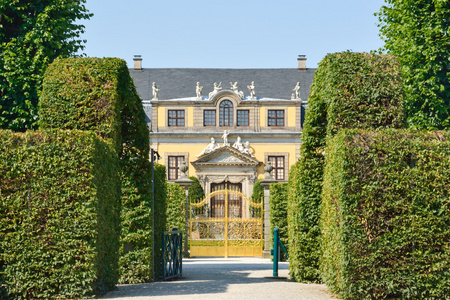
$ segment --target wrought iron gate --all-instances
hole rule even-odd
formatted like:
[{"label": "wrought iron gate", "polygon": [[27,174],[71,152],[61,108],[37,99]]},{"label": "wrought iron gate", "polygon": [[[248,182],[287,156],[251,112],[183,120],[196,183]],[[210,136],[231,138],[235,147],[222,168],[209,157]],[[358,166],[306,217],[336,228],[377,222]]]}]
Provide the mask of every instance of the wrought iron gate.
[{"label": "wrought iron gate", "polygon": [[253,203],[241,192],[237,189],[223,189],[214,191],[203,200],[197,203],[191,203],[191,217],[189,222],[190,242],[190,256],[222,256],[226,257],[231,256],[262,256],[263,244],[263,218],[262,203]]}]

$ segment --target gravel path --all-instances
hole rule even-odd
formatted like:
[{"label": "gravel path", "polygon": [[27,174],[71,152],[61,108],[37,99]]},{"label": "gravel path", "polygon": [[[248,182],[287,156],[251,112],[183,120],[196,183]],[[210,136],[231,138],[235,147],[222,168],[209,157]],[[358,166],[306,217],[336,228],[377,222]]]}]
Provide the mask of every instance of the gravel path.
[{"label": "gravel path", "polygon": [[132,285],[119,285],[117,290],[106,295],[101,299],[133,300],[150,299],[163,299],[167,300],[174,299],[288,299],[310,300],[316,300],[337,299],[328,292],[325,285],[317,284],[306,284],[296,283],[288,280],[288,263],[280,263],[278,276],[285,278],[272,279],[272,263],[269,259],[253,258],[194,258],[192,259],[183,259],[183,276],[173,281],[160,282]]}]

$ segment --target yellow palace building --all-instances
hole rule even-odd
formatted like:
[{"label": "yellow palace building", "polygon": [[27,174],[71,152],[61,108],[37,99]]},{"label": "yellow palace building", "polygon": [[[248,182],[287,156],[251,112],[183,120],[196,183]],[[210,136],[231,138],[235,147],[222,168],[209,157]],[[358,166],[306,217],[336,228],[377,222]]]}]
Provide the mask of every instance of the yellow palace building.
[{"label": "yellow palace building", "polygon": [[[298,67],[290,69],[184,69],[174,68],[170,69],[142,68],[142,59],[139,55],[134,57],[134,67],[130,72],[141,97],[149,126],[151,147],[158,152],[162,159],[158,163],[166,165],[168,182],[177,180],[180,175],[179,167],[183,161],[189,163],[188,175],[198,178],[206,194],[219,187],[225,186],[238,189],[250,197],[256,180],[264,178],[264,167],[270,163],[273,168],[272,175],[276,181],[287,181],[290,167],[299,157],[302,127],[307,100],[315,69],[306,68],[306,57],[301,54],[298,58]],[[247,211],[242,206],[239,211]]]}]

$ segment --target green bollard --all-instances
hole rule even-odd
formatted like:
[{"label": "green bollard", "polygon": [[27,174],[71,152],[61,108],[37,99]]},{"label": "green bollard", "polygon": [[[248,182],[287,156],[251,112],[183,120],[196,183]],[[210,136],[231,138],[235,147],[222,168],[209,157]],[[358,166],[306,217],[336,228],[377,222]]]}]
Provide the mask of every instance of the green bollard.
[{"label": "green bollard", "polygon": [[280,228],[276,227],[274,229],[274,238],[273,257],[273,277],[278,277],[278,260],[279,260],[278,256],[279,250],[278,252],[279,238],[279,229]]}]

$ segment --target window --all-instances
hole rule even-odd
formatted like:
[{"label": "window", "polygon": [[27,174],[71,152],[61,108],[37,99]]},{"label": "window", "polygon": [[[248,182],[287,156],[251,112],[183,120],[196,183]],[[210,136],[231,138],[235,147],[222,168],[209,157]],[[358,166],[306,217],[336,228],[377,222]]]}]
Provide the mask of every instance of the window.
[{"label": "window", "polygon": [[249,126],[249,110],[237,110],[237,126]]},{"label": "window", "polygon": [[268,113],[268,126],[284,126],[284,110],[269,110]]},{"label": "window", "polygon": [[216,111],[214,110],[204,110],[204,126],[215,126],[216,124]]},{"label": "window", "polygon": [[220,103],[219,110],[219,126],[232,126],[233,124],[233,106],[232,102],[228,100],[225,100]]},{"label": "window", "polygon": [[284,180],[285,178],[285,171],[284,164],[285,166],[284,160],[285,162],[285,157],[283,156],[268,156],[268,161],[270,161],[273,168],[273,171],[271,172],[274,179],[279,180]]},{"label": "window", "polygon": [[184,156],[168,156],[168,179],[170,180],[174,180],[178,179],[181,174],[181,171],[179,170],[179,166],[180,168],[182,162],[185,160]]},{"label": "window", "polygon": [[184,126],[185,124],[185,114],[184,110],[169,110],[168,113],[168,126]]}]

